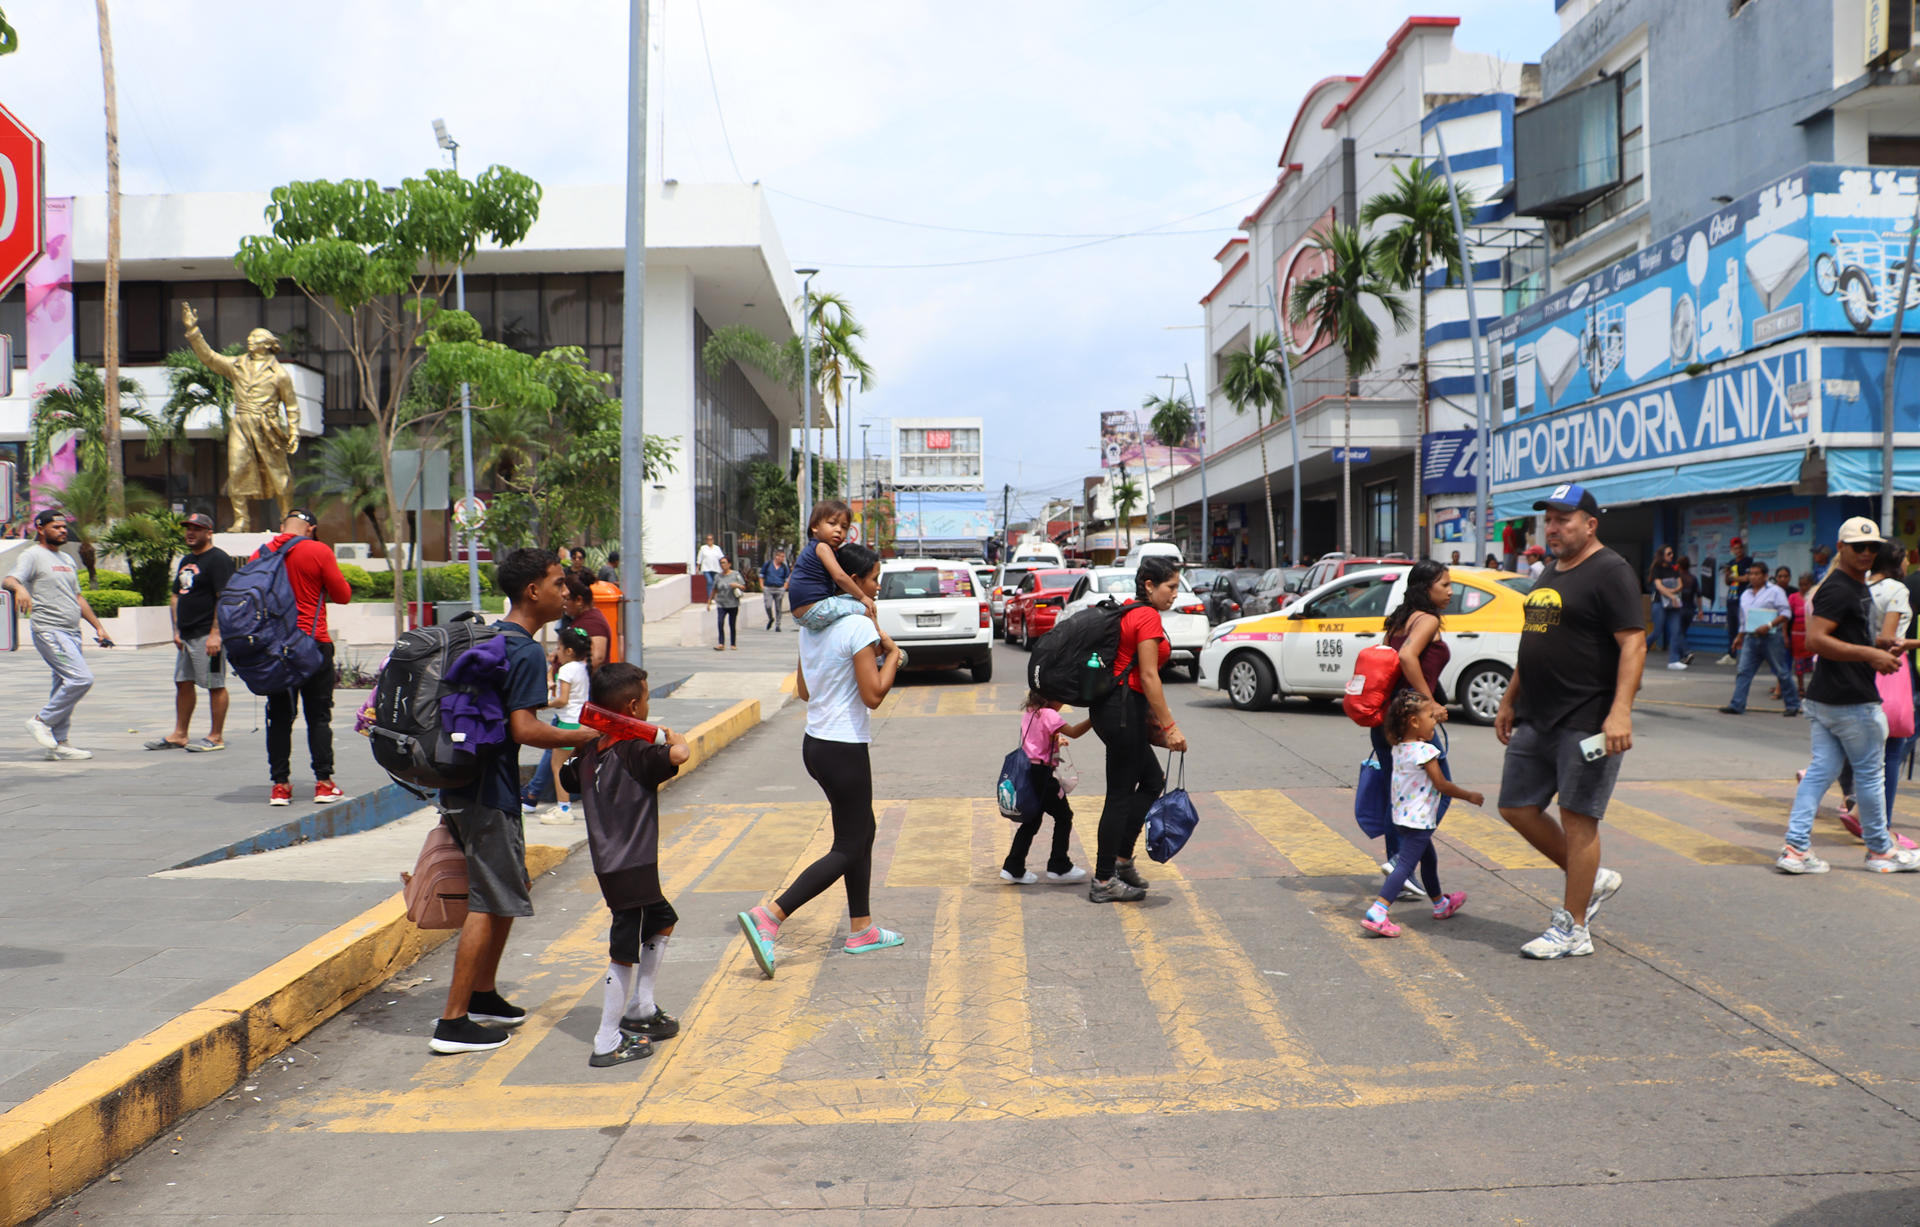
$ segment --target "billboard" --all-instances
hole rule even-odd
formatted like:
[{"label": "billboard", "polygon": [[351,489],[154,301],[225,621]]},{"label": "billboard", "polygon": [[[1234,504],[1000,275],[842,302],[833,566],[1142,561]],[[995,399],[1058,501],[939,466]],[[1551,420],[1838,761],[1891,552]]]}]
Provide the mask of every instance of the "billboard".
[{"label": "billboard", "polygon": [[[1524,416],[1618,395],[1638,386],[1806,333],[1885,334],[1891,326],[1920,173],[1912,169],[1811,165],[1772,182],[1673,235],[1499,321],[1487,330],[1495,345],[1508,415]],[[1920,305],[1919,276],[1908,293],[1908,306]]]},{"label": "billboard", "polygon": [[1204,439],[1204,428],[1197,415],[1194,429],[1180,445],[1172,447],[1165,446],[1145,428],[1149,420],[1143,411],[1119,410],[1101,412],[1100,464],[1104,468],[1119,467],[1165,469],[1199,464]]},{"label": "billboard", "polygon": [[1430,432],[1423,438],[1422,459],[1422,479],[1424,492],[1430,495],[1473,493],[1477,486],[1477,432],[1473,428]]},{"label": "billboard", "polygon": [[984,494],[967,492],[930,492],[907,490],[896,492],[894,500],[896,516],[893,538],[900,548],[923,541],[938,542],[983,541],[995,535],[995,511],[988,506]]}]

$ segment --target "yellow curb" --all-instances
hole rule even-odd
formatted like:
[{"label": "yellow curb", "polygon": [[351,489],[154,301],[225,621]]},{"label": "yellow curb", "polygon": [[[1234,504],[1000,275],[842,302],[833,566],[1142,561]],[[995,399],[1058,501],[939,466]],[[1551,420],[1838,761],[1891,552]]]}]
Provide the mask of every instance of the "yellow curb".
[{"label": "yellow curb", "polygon": [[[408,922],[398,893],[302,948],[119,1049],[96,1060],[0,1116],[0,1227],[14,1227],[99,1177],[189,1113],[219,1098],[250,1072],[453,936],[452,930],[422,931]],[[759,701],[744,700],[686,733],[694,754],[676,778],[684,778],[759,723]],[[560,865],[580,843],[527,845],[528,876],[537,878]]]},{"label": "yellow curb", "polygon": [[796,671],[788,674],[780,684],[780,690],[788,695],[797,697],[798,672]]}]

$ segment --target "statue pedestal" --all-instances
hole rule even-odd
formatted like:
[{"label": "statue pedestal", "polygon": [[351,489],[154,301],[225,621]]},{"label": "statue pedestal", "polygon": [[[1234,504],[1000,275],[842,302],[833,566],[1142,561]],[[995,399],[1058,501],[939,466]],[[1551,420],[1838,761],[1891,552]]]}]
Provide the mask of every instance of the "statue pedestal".
[{"label": "statue pedestal", "polygon": [[243,533],[217,532],[213,536],[213,544],[231,556],[237,563],[245,561],[256,550],[278,534],[266,532],[247,532]]}]

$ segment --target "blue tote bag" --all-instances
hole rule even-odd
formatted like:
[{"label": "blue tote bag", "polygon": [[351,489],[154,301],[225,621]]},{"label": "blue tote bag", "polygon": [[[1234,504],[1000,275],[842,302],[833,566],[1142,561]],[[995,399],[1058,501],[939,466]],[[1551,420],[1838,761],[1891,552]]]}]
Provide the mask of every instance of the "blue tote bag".
[{"label": "blue tote bag", "polygon": [[1166,791],[1149,806],[1146,817],[1146,843],[1149,857],[1157,863],[1165,863],[1178,853],[1190,838],[1200,818],[1184,786],[1184,754],[1181,754],[1178,781],[1175,787]]},{"label": "blue tote bag", "polygon": [[[1370,838],[1382,838],[1391,827],[1391,764],[1380,764],[1372,753],[1361,763],[1355,795],[1355,819],[1362,831]],[[1452,779],[1447,753],[1448,745],[1444,729],[1436,729],[1441,756],[1439,760],[1443,776]],[[1451,798],[1442,796],[1439,814],[1443,817],[1450,804]]]}]

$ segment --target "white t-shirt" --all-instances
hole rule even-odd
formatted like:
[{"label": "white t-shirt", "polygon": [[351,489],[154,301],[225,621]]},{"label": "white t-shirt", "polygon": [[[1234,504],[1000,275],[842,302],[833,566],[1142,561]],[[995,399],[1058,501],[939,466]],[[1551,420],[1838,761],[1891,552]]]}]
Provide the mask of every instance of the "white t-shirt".
[{"label": "white t-shirt", "polygon": [[1540,577],[1544,570],[1544,559],[1536,559],[1529,565],[1528,572],[1529,577],[1536,580]]},{"label": "white t-shirt", "polygon": [[588,698],[590,680],[588,666],[583,662],[575,660],[561,664],[557,674],[558,683],[569,686],[567,701],[557,716],[562,722],[578,725],[582,709]]},{"label": "white t-shirt", "polygon": [[806,734],[818,740],[857,743],[871,742],[869,710],[860,696],[854,661],[855,653],[869,650],[880,638],[872,621],[864,617],[846,617],[831,624],[823,631],[800,629],[800,662],[809,695]]},{"label": "white t-shirt", "polygon": [[1895,631],[1895,637],[1903,639],[1909,637],[1909,631],[1913,624],[1913,612],[1909,591],[1903,581],[1889,576],[1873,584],[1870,590],[1874,605],[1873,623],[1870,629],[1874,636],[1878,637],[1882,629],[1886,615],[1891,612],[1901,614],[1900,621]]},{"label": "white t-shirt", "polygon": [[719,572],[721,560],[726,554],[715,544],[708,544],[700,547],[698,554],[698,569],[704,572]]},{"label": "white t-shirt", "polygon": [[1430,742],[1408,741],[1392,747],[1393,768],[1391,779],[1391,821],[1397,826],[1428,830],[1437,829],[1441,795],[1427,774],[1425,764],[1440,757],[1440,749]]}]

